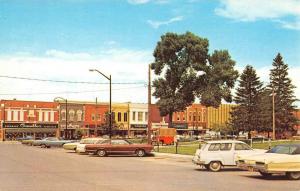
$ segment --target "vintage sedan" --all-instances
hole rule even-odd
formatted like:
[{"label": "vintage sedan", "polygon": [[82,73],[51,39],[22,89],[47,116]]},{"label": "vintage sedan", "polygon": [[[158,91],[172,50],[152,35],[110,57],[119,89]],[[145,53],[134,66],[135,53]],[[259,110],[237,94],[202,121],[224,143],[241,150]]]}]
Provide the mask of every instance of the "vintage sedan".
[{"label": "vintage sedan", "polygon": [[58,147],[62,147],[64,144],[74,142],[77,140],[66,140],[55,137],[48,137],[46,138],[45,138],[41,140],[37,140],[33,141],[32,145],[35,146],[41,146],[43,148]]},{"label": "vintage sedan", "polygon": [[78,147],[81,147],[87,144],[93,144],[98,141],[101,140],[106,140],[104,139],[99,137],[96,137],[92,138],[85,138],[77,142],[67,143],[63,145],[63,148],[66,150],[71,150],[76,151]]},{"label": "vintage sedan", "polygon": [[253,149],[248,145],[245,143],[241,141],[231,140],[222,140],[220,141],[208,141],[206,144],[202,145],[201,149],[197,149],[195,155],[192,160],[194,164],[202,166],[211,171],[215,172],[220,171],[223,166],[236,166],[237,156],[241,154],[245,154],[250,155],[248,154],[263,153],[267,151],[265,150],[257,149]]},{"label": "vintage sedan", "polygon": [[89,144],[85,146],[87,154],[88,153],[97,154],[97,155],[102,157],[107,155],[114,154],[134,154],[140,157],[142,157],[148,154],[152,151],[154,147],[152,145],[146,144],[134,144],[126,140],[106,140],[99,144]]},{"label": "vintage sedan", "polygon": [[76,153],[81,154],[86,154],[86,145],[91,144],[99,144],[106,140],[107,140],[109,139],[101,138],[89,138],[82,143],[78,144],[76,149]]},{"label": "vintage sedan", "polygon": [[285,174],[289,179],[296,180],[300,179],[300,144],[287,144],[283,145],[278,145],[263,154],[259,154],[246,156],[240,155],[238,162],[238,167],[245,170],[254,171],[258,171],[262,176],[267,177],[271,176],[273,174]]}]

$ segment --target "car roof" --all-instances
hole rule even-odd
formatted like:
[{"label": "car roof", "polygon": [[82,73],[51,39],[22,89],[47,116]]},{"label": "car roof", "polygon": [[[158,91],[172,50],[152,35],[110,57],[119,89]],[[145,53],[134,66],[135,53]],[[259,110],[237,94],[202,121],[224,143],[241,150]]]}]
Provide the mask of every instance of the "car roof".
[{"label": "car roof", "polygon": [[209,141],[205,142],[208,144],[217,143],[244,143],[244,142],[236,140],[218,140],[214,141]]}]

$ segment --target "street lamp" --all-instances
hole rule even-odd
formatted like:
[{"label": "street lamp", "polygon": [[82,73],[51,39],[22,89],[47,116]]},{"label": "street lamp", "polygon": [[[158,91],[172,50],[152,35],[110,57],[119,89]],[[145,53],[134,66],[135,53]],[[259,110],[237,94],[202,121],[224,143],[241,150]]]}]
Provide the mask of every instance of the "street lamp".
[{"label": "street lamp", "polygon": [[90,72],[97,72],[107,79],[108,81],[109,79],[109,86],[110,90],[109,97],[110,97],[109,104],[109,136],[111,140],[112,132],[112,111],[111,96],[111,75],[109,75],[109,77],[103,74],[103,73],[96,69],[89,69]]},{"label": "street lamp", "polygon": [[57,97],[53,99],[55,100],[53,101],[57,101],[59,99],[63,100],[64,102],[65,100],[66,108],[66,118],[65,123],[66,127],[65,132],[65,139],[68,139],[68,124],[67,126],[68,122],[68,110],[67,103],[68,105],[67,99],[61,97]]}]

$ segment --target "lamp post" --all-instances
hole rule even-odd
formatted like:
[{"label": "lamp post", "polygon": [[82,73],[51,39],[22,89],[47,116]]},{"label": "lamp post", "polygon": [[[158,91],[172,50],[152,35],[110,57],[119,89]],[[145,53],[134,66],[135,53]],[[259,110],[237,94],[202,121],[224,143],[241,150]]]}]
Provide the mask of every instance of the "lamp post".
[{"label": "lamp post", "polygon": [[110,98],[109,103],[109,136],[111,140],[112,132],[112,111],[111,96],[112,98],[111,93],[112,95],[111,88],[111,75],[109,75],[109,77],[103,74],[103,73],[96,69],[89,69],[90,72],[97,72],[107,79],[108,81],[109,79],[109,89],[110,87],[109,96],[109,100]]},{"label": "lamp post", "polygon": [[55,100],[53,101],[57,101],[59,99],[63,100],[64,102],[65,100],[66,108],[66,118],[65,123],[66,127],[65,132],[65,139],[68,139],[68,124],[67,126],[68,122],[68,104],[67,99],[61,97],[57,97],[53,99]]}]

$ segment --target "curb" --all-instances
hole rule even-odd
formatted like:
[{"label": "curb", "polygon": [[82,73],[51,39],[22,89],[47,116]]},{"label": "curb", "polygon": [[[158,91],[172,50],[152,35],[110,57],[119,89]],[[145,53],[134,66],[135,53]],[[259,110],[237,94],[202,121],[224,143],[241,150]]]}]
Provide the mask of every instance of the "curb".
[{"label": "curb", "polygon": [[192,160],[194,156],[190,155],[173,154],[169,153],[165,153],[153,152],[154,156],[165,157],[180,159]]}]

